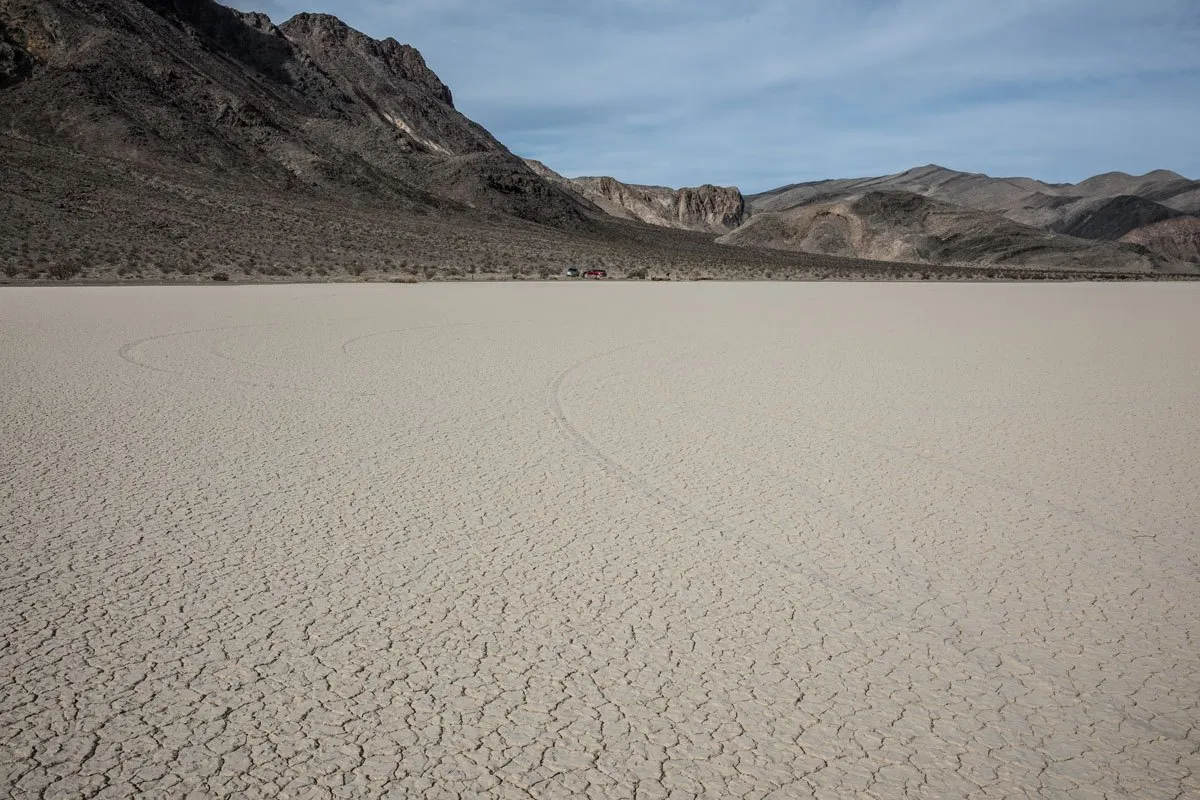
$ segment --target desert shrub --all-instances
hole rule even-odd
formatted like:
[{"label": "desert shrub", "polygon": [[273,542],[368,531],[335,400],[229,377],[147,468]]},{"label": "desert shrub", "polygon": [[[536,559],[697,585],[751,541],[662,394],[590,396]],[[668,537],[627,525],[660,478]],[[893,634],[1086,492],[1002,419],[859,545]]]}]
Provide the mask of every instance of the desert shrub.
[{"label": "desert shrub", "polygon": [[48,276],[57,280],[66,280],[80,274],[83,270],[79,264],[71,262],[55,262],[47,267],[45,271]]},{"label": "desert shrub", "polygon": [[226,282],[230,280],[230,276],[227,272],[219,271],[221,272],[216,272],[211,275],[211,280],[216,281],[222,282]]}]

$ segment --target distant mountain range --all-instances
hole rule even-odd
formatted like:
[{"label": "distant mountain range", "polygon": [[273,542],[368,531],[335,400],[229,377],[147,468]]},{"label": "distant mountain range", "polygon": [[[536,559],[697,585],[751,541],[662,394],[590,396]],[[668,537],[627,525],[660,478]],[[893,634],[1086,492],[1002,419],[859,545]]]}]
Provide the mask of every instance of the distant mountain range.
[{"label": "distant mountain range", "polygon": [[[749,203],[754,213],[780,213],[818,204],[838,202],[880,191],[903,191],[964,208],[1000,215],[1015,223],[1068,236],[1101,241],[1119,241],[1136,230],[1170,219],[1193,216],[1200,213],[1200,183],[1163,169],[1139,177],[1113,171],[1075,184],[1048,184],[1029,178],[993,178],[986,175],[959,172],[932,164],[889,176],[875,178],[823,181],[791,185],[749,197]],[[1130,241],[1139,240],[1153,251],[1152,237],[1140,234]]]},{"label": "distant mountain range", "polygon": [[610,177],[565,178],[539,162],[521,159],[455,108],[452,93],[412,46],[366,36],[327,14],[301,14],[277,26],[263,14],[236,11],[208,0],[0,0],[0,239],[0,265],[9,276],[148,277],[143,262],[166,274],[194,275],[225,269],[246,275],[418,272],[442,275],[543,275],[571,262],[604,264],[629,274],[670,273],[709,277],[897,273],[916,265],[955,265],[1024,270],[1126,273],[1200,272],[1200,184],[1164,170],[1137,177],[1112,172],[1075,185],[1046,184],[1027,178],[998,179],[929,166],[891,176],[795,184],[746,198],[735,188],[708,185],[678,189],[625,183]]},{"label": "distant mountain range", "polygon": [[[624,184],[611,178],[556,178],[559,184],[594,202],[611,214],[634,217],[649,223],[724,234],[717,241],[732,245],[768,247],[857,258],[940,264],[987,264],[1034,267],[1125,269],[1188,269],[1172,262],[1200,262],[1200,249],[1189,234],[1200,222],[1200,183],[1163,169],[1140,177],[1111,172],[1074,184],[1047,184],[1031,178],[996,178],[929,165],[893,175],[859,179],[836,179],[794,184],[742,198],[733,188],[703,187],[679,190]],[[718,217],[680,213],[677,196],[718,193],[731,213]]]}]

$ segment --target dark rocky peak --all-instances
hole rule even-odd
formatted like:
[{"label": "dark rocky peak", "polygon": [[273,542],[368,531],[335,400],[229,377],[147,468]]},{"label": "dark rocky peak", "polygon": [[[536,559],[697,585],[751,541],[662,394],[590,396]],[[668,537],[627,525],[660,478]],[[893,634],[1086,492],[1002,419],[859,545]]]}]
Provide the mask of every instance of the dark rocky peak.
[{"label": "dark rocky peak", "polygon": [[267,14],[260,12],[241,12],[235,10],[235,14],[240,18],[243,23],[260,32],[273,36],[282,37],[282,31],[275,25]]},{"label": "dark rocky peak", "polygon": [[100,4],[83,0],[57,0],[57,4],[89,17],[91,31],[137,36],[140,45],[167,50],[152,57],[156,63],[182,56],[177,43],[169,44],[170,28],[185,34],[189,45],[198,45],[205,53],[218,54],[238,62],[273,81],[288,85],[294,80],[293,55],[290,45],[266,14],[240,11],[210,0],[109,0]]},{"label": "dark rocky peak", "polygon": [[392,38],[377,40],[347,25],[336,17],[326,14],[304,12],[297,15],[279,26],[286,36],[320,60],[341,56],[353,56],[383,66],[390,75],[415,84],[448,106],[453,107],[452,92],[427,65],[419,51]]}]

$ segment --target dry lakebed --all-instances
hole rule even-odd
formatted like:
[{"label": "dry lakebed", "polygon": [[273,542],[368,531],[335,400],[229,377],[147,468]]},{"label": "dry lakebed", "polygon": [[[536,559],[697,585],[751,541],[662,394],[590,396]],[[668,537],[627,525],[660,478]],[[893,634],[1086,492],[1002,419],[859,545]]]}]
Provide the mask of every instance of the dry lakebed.
[{"label": "dry lakebed", "polygon": [[530,798],[935,798],[1200,798],[1200,284],[542,283],[482,284],[8,288],[0,295],[0,795],[18,798]]}]

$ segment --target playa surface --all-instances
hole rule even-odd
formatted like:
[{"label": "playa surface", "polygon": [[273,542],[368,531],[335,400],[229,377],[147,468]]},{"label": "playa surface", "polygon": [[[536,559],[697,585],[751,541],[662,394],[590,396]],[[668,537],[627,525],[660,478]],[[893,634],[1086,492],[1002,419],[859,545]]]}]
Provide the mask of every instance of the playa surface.
[{"label": "playa surface", "polygon": [[18,798],[239,797],[940,797],[1173,798],[1200,795],[1200,284],[514,284],[10,289],[0,293],[0,791]]}]

